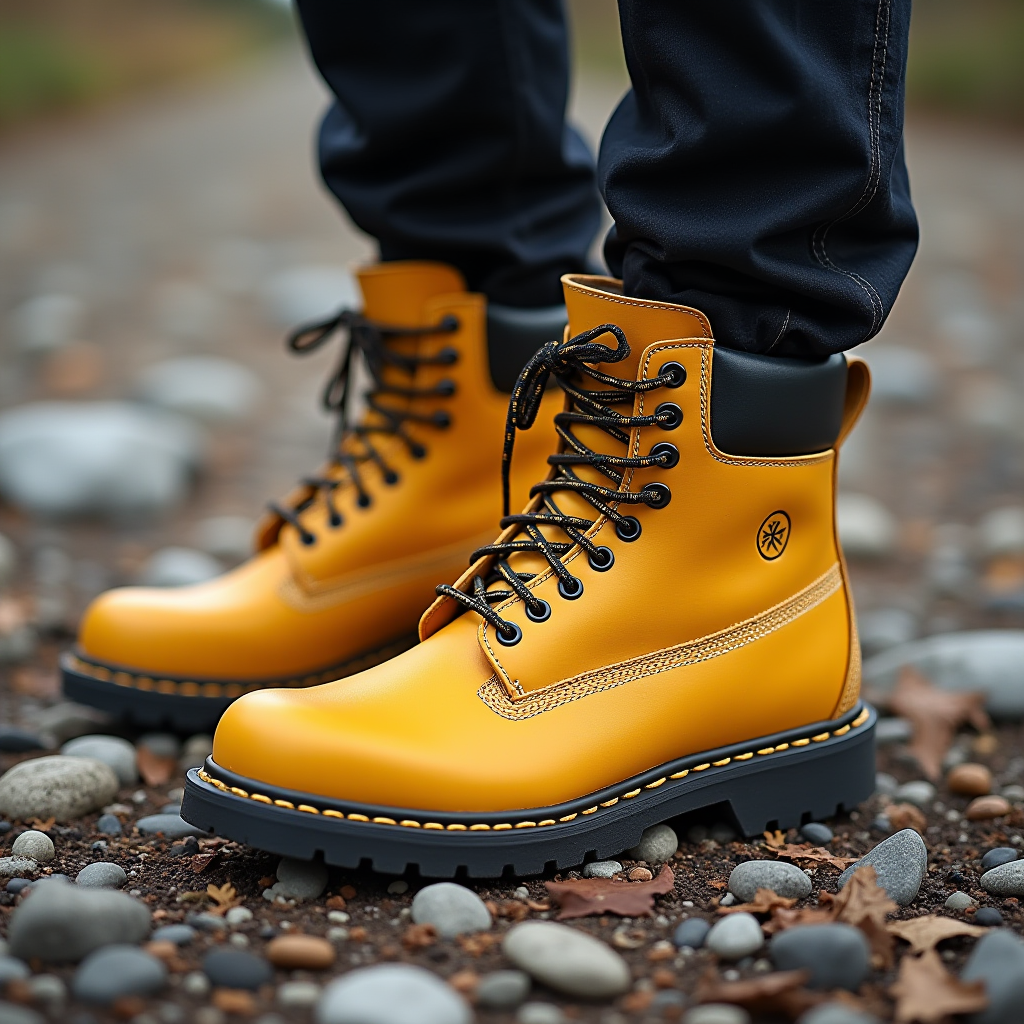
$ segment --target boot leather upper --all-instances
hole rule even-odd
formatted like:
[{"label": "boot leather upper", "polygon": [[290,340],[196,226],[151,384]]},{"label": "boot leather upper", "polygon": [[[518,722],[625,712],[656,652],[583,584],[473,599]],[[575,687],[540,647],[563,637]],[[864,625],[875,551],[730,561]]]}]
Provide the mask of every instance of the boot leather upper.
[{"label": "boot leather upper", "polygon": [[[838,716],[854,706],[859,692],[859,647],[834,520],[835,450],[794,457],[735,457],[715,449],[710,432],[710,390],[715,348],[707,320],[695,310],[615,295],[607,279],[564,278],[572,335],[609,321],[623,327],[633,352],[626,361],[599,367],[605,372],[633,380],[654,377],[667,359],[684,364],[686,383],[636,395],[634,415],[671,400],[683,409],[682,424],[669,432],[655,425],[633,429],[629,452],[646,453],[658,441],[671,441],[681,452],[676,467],[638,469],[624,481],[633,491],[656,479],[672,488],[667,508],[629,507],[643,526],[639,539],[624,543],[602,516],[590,532],[615,553],[614,566],[595,572],[576,546],[562,560],[585,586],[578,600],[562,599],[551,570],[539,555],[512,555],[513,568],[539,573],[528,585],[553,608],[546,622],[531,622],[517,597],[495,609],[522,628],[522,640],[511,648],[496,642],[494,628],[446,597],[435,601],[421,619],[422,643],[390,661],[345,680],[299,691],[267,690],[245,696],[228,709],[215,734],[214,761],[231,771],[275,786],[352,801],[429,810],[489,811],[543,807],[583,796],[675,758]],[[845,434],[866,400],[866,370],[851,375]],[[555,497],[562,510],[594,520],[597,512],[580,497],[561,491]],[[789,520],[781,553],[761,544],[764,526]],[[618,442],[589,425],[575,433],[603,452]],[[487,569],[484,559],[462,576],[460,586]]]},{"label": "boot leather upper", "polygon": [[[307,546],[294,527],[270,515],[258,530],[259,553],[245,564],[209,582],[173,589],[133,587],[111,590],[91,604],[80,627],[79,650],[87,658],[154,674],[203,679],[256,680],[295,677],[338,665],[410,635],[437,582],[460,573],[473,549],[491,539],[501,500],[498,473],[508,398],[492,385],[487,365],[484,296],[468,293],[459,272],[440,263],[392,262],[368,267],[359,273],[366,315],[387,324],[412,327],[440,323],[447,315],[458,318],[457,331],[389,341],[406,354],[430,355],[450,346],[459,352],[455,364],[419,367],[414,384],[418,390],[448,379],[456,388],[453,397],[405,400],[389,394],[381,402],[393,408],[405,401],[425,415],[440,409],[451,417],[448,428],[408,422],[408,433],[428,450],[422,459],[412,457],[406,444],[395,436],[373,434],[373,444],[400,479],[389,486],[374,463],[361,464],[370,506],[361,508],[344,469],[334,466],[325,474],[344,481],[332,495],[343,524],[332,528],[322,497],[301,514],[301,522],[317,539]],[[513,486],[523,502],[529,486],[544,472],[555,434],[542,431],[525,446]],[[394,382],[409,387],[411,377],[390,366],[384,373]],[[287,500],[293,505],[307,493],[300,487]]]}]

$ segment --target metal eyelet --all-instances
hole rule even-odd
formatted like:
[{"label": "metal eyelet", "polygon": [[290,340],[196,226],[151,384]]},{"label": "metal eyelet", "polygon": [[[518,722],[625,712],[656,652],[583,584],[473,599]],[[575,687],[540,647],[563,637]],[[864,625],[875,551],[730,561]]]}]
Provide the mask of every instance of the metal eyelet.
[{"label": "metal eyelet", "polygon": [[522,630],[516,623],[506,620],[505,625],[511,628],[513,632],[509,638],[505,636],[500,628],[495,627],[495,635],[499,643],[506,647],[510,647],[519,643],[522,638]]},{"label": "metal eyelet", "polygon": [[441,429],[446,429],[450,427],[452,420],[450,414],[443,410],[438,410],[433,413],[431,418],[434,425]]},{"label": "metal eyelet", "polygon": [[370,507],[372,503],[372,499],[370,495],[366,494],[361,494],[357,497],[356,504],[357,506],[364,509]]},{"label": "metal eyelet", "polygon": [[658,376],[669,375],[671,379],[663,385],[666,387],[675,389],[682,386],[686,379],[687,374],[684,366],[676,361],[670,361],[663,364],[660,369]]},{"label": "metal eyelet", "polygon": [[[656,407],[654,415],[659,418],[656,420],[658,426],[665,430],[672,430],[680,426],[683,420],[683,413],[680,407],[674,403],[669,402],[665,402]],[[662,415],[669,417],[667,420],[661,420]]]},{"label": "metal eyelet", "polygon": [[448,314],[443,318],[438,326],[438,329],[444,331],[455,331],[459,329],[461,325],[460,319],[452,314]]},{"label": "metal eyelet", "polygon": [[[596,571],[601,572],[607,571],[613,566],[615,559],[614,552],[608,546],[599,546],[595,552],[589,555],[588,559],[590,567]],[[595,555],[601,556],[595,559]]]},{"label": "metal eyelet", "polygon": [[342,525],[344,521],[342,516],[336,512],[332,512],[329,516],[328,522],[331,528],[338,528]]},{"label": "metal eyelet", "polygon": [[632,542],[636,540],[640,537],[642,530],[641,524],[639,520],[632,516],[625,516],[622,521],[615,523],[615,532],[619,539],[625,542]]},{"label": "metal eyelet", "polygon": [[303,545],[308,547],[314,545],[316,542],[316,535],[307,532],[300,534],[300,540]]},{"label": "metal eyelet", "polygon": [[384,483],[389,486],[394,486],[399,482],[400,478],[399,474],[393,470],[389,469],[383,476]]},{"label": "metal eyelet", "polygon": [[537,602],[543,609],[539,612],[534,612],[529,604],[525,605],[527,618],[534,622],[539,623],[547,621],[550,617],[551,613],[551,608],[550,604],[542,599],[537,598]]},{"label": "metal eyelet", "polygon": [[450,379],[445,379],[437,383],[434,390],[437,395],[445,397],[453,396],[456,392],[457,388],[456,383]]},{"label": "metal eyelet", "polygon": [[582,596],[584,589],[583,581],[578,578],[573,577],[576,585],[574,590],[567,586],[565,581],[560,579],[558,585],[559,594],[566,600],[575,600]]},{"label": "metal eyelet", "polygon": [[424,459],[427,454],[427,449],[423,446],[415,443],[410,449],[410,455],[413,459],[420,460]]},{"label": "metal eyelet", "polygon": [[649,454],[649,457],[661,459],[659,463],[661,468],[670,469],[678,465],[680,457],[678,449],[674,444],[667,442],[659,442],[653,446]]},{"label": "metal eyelet", "polygon": [[459,351],[452,347],[448,346],[440,351],[436,358],[437,363],[441,365],[453,365],[459,360]]},{"label": "metal eyelet", "polygon": [[653,482],[644,486],[641,491],[644,503],[650,508],[655,509],[660,509],[665,507],[671,502],[671,492],[669,487],[663,483],[657,482]]}]

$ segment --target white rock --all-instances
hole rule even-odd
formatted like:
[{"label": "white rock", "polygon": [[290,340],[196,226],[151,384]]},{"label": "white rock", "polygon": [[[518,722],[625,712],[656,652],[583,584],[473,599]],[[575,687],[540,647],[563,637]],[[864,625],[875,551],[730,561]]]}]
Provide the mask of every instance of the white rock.
[{"label": "white rock", "polygon": [[82,816],[109,803],[117,793],[119,782],[113,770],[101,762],[92,759],[54,755],[22,762],[9,769],[0,779],[0,814],[13,819],[27,820],[33,817],[55,817],[59,821],[65,821]]},{"label": "white rock", "polygon": [[515,925],[506,935],[502,945],[505,955],[517,966],[542,983],[559,992],[584,998],[601,999],[621,994],[629,988],[631,980],[629,968],[623,958],[603,942],[584,932],[551,921],[530,921]]},{"label": "white rock", "polygon": [[97,709],[67,701],[62,701],[40,711],[32,716],[34,728],[40,733],[52,739],[54,745],[65,742],[75,737],[94,733],[110,723],[111,716]]},{"label": "white rock", "polygon": [[664,824],[658,824],[645,829],[637,846],[627,851],[627,858],[644,861],[651,864],[662,863],[671,860],[678,848],[678,837],[672,828]]},{"label": "white rock", "polygon": [[1015,555],[1024,553],[1024,506],[1009,506],[994,510],[983,517],[977,525],[976,531],[979,548],[988,556]]},{"label": "white rock", "polygon": [[925,780],[915,780],[899,786],[894,795],[896,801],[910,802],[923,809],[927,809],[935,799],[937,792],[935,786]]},{"label": "white rock", "polygon": [[203,552],[181,547],[167,547],[157,551],[146,561],[139,575],[139,584],[156,587],[169,587],[184,586],[205,581],[223,574],[223,566],[215,559]]},{"label": "white rock", "polygon": [[271,278],[266,291],[274,315],[283,326],[294,326],[304,321],[326,318],[343,308],[358,309],[362,307],[362,299],[356,280],[347,268],[341,266],[319,265],[298,266]]},{"label": "white rock", "polygon": [[197,547],[208,554],[232,564],[246,560],[253,552],[253,537],[255,524],[253,520],[240,516],[223,515],[206,518],[196,525],[195,538]]},{"label": "white rock", "polygon": [[395,963],[377,965],[352,971],[327,986],[315,1012],[316,1024],[471,1024],[473,1015],[465,1001],[449,986],[430,972],[417,966]]},{"label": "white rock", "polygon": [[263,385],[253,372],[243,365],[221,358],[209,356],[195,356],[169,360],[148,368],[139,379],[139,394],[143,400],[173,412],[192,416],[211,422],[226,422],[244,418],[263,394]]},{"label": "white rock", "polygon": [[615,875],[623,871],[623,866],[619,861],[606,860],[590,862],[584,865],[582,872],[583,877],[588,878],[611,878]]},{"label": "white rock", "polygon": [[750,1024],[751,1017],[743,1008],[729,1004],[717,1003],[708,1003],[690,1009],[683,1018],[683,1024]]},{"label": "white rock", "polygon": [[277,990],[277,1002],[283,1007],[307,1007],[314,1006],[321,997],[321,987],[313,982],[298,980],[282,983]]},{"label": "white rock", "polygon": [[245,907],[232,907],[225,915],[225,921],[229,927],[234,927],[252,920],[253,916],[252,911]]},{"label": "white rock", "polygon": [[764,940],[760,924],[752,914],[742,912],[729,914],[714,924],[705,941],[705,946],[721,958],[727,960],[739,960],[755,952],[763,946]]},{"label": "white rock", "polygon": [[442,938],[452,938],[457,935],[488,930],[493,922],[490,913],[478,895],[463,886],[448,882],[442,882],[427,886],[416,893],[412,903],[412,919],[416,924],[431,924]]},{"label": "white rock", "polygon": [[180,763],[183,768],[201,767],[204,763],[207,756],[212,755],[213,741],[212,736],[204,734],[197,734],[188,738],[183,745],[180,756]]},{"label": "white rock", "polygon": [[81,300],[70,294],[50,293],[38,295],[28,300],[15,310],[12,325],[21,350],[32,353],[47,353],[63,347],[74,340],[80,328],[84,310]]},{"label": "white rock", "polygon": [[326,887],[329,875],[327,867],[320,861],[305,861],[286,857],[281,860],[276,871],[278,880],[270,890],[275,896],[282,896],[288,899],[314,899],[320,896]]},{"label": "white rock", "polygon": [[795,865],[784,861],[768,860],[750,860],[738,864],[731,873],[728,882],[728,890],[744,903],[753,900],[758,889],[768,889],[785,898],[803,898],[809,895],[812,886],[810,881],[803,871]]},{"label": "white rock", "polygon": [[61,754],[71,757],[91,758],[107,765],[116,773],[121,786],[133,786],[138,781],[137,758],[135,746],[123,738],[106,735],[85,735],[70,740],[61,747]]},{"label": "white rock", "polygon": [[16,857],[22,857],[30,859],[40,864],[52,861],[55,855],[54,845],[50,837],[43,832],[35,830],[29,830],[19,835],[12,844],[11,853]]},{"label": "white rock", "polygon": [[185,495],[191,474],[201,461],[201,436],[189,421],[162,411],[120,402],[75,403],[41,402],[15,408],[0,415],[0,491],[9,501],[40,517],[62,517],[92,513],[117,516],[150,515],[172,506]]},{"label": "white rock", "polygon": [[838,494],[836,512],[839,536],[845,554],[850,558],[881,558],[891,554],[895,549],[898,530],[894,517],[880,502],[866,495],[848,492]]},{"label": "white rock", "polygon": [[939,379],[933,360],[924,352],[898,345],[872,344],[857,352],[869,363],[872,379],[871,399],[876,402],[897,405],[915,405],[924,404],[931,400],[937,392]]}]

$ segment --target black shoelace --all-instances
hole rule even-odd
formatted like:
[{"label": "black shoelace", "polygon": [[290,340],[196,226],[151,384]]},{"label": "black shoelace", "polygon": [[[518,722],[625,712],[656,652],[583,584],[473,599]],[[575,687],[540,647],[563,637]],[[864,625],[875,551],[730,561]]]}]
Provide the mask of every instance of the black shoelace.
[{"label": "black shoelace", "polygon": [[[409,408],[392,408],[379,402],[386,394],[406,399],[449,397],[455,393],[455,382],[446,379],[429,388],[404,387],[384,382],[385,369],[395,367],[413,379],[419,366],[455,364],[459,352],[448,346],[433,356],[407,356],[388,347],[388,340],[454,332],[459,326],[456,317],[446,316],[436,325],[403,328],[374,321],[355,311],[343,310],[327,320],[299,326],[287,339],[289,349],[303,355],[323,345],[337,330],[348,332],[339,362],[327,382],[322,399],[324,408],[337,414],[333,453],[328,465],[344,468],[348,473],[337,477],[315,476],[301,479],[309,493],[290,509],[271,502],[268,508],[296,528],[304,545],[314,544],[316,537],[299,518],[322,493],[331,527],[342,526],[343,518],[333,501],[334,492],[348,478],[357,491],[357,503],[364,508],[372,502],[360,467],[371,462],[378,467],[386,484],[398,483],[398,473],[389,466],[373,444],[373,435],[391,435],[401,439],[414,459],[424,458],[428,451],[407,432],[406,424],[416,422],[443,429],[451,423],[449,414],[440,409],[428,415]],[[364,395],[368,407],[378,415],[354,426],[347,420],[354,354],[357,350],[362,353],[374,384]]]},{"label": "black shoelace", "polygon": [[[488,577],[474,576],[469,594],[446,584],[436,587],[437,594],[450,597],[494,626],[499,641],[510,646],[522,639],[521,627],[503,618],[491,606],[513,597],[520,598],[531,621],[544,622],[551,614],[550,605],[526,586],[537,574],[515,573],[507,560],[516,552],[540,553],[557,576],[560,596],[571,601],[583,595],[583,584],[563,563],[561,558],[577,544],[586,552],[591,567],[601,572],[611,568],[615,558],[611,549],[597,544],[585,534],[597,521],[562,513],[553,497],[560,491],[574,491],[614,524],[618,537],[627,542],[640,537],[641,523],[613,506],[643,504],[662,509],[672,498],[667,485],[651,482],[637,492],[622,488],[626,470],[654,466],[670,468],[678,464],[679,454],[675,446],[661,441],[645,456],[612,455],[592,450],[572,432],[576,423],[599,427],[623,446],[628,446],[631,428],[656,425],[670,431],[682,422],[682,412],[674,403],[662,402],[652,414],[641,416],[626,415],[614,407],[628,403],[631,412],[635,394],[665,387],[681,387],[686,371],[679,363],[666,363],[657,377],[631,382],[601,372],[589,364],[616,363],[628,357],[631,348],[622,329],[607,323],[562,342],[549,341],[528,362],[518,378],[508,409],[502,463],[504,514],[500,527],[519,526],[514,538],[477,549],[470,558],[497,556]],[[547,458],[556,471],[550,478],[531,487],[530,497],[543,496],[535,511],[510,515],[509,476],[516,431],[529,429],[535,421],[545,388],[552,377],[569,398],[568,408],[554,418],[563,451]],[[612,483],[609,487],[579,478],[574,467],[582,465],[594,467]],[[566,541],[548,540],[540,527],[555,527],[567,537]],[[581,386],[586,376],[607,387],[591,391]],[[610,334],[617,344],[614,349],[595,340]]]}]

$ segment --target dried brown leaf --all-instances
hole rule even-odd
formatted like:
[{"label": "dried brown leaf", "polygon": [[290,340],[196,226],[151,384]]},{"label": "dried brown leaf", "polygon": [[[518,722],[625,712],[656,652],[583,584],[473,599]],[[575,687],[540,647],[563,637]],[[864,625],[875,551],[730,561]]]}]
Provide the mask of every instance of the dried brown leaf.
[{"label": "dried brown leaf", "polygon": [[718,914],[728,914],[740,912],[745,912],[757,914],[771,914],[776,908],[787,909],[793,907],[798,901],[794,898],[785,898],[778,895],[772,890],[760,887],[756,892],[754,899],[750,902],[726,907],[719,906]]},{"label": "dried brown leaf", "polygon": [[480,932],[471,934],[461,934],[456,937],[456,942],[466,954],[475,958],[489,951],[492,947],[501,942],[502,935],[490,932]]},{"label": "dried brown leaf", "polygon": [[56,820],[53,816],[46,819],[42,819],[38,817],[34,817],[25,822],[34,829],[41,832],[48,832],[55,824]]},{"label": "dried brown leaf", "polygon": [[430,924],[412,924],[407,928],[402,937],[402,946],[407,952],[414,953],[430,947],[436,942],[438,935],[436,928]]},{"label": "dried brown leaf", "polygon": [[843,870],[858,859],[837,856],[822,848],[800,844],[787,844],[774,850],[778,856],[791,860],[803,860],[822,863],[839,868]]},{"label": "dried brown leaf", "polygon": [[918,957],[904,956],[900,964],[899,976],[889,991],[896,1003],[894,1020],[900,1024],[936,1024],[951,1015],[980,1012],[989,1005],[983,980],[966,983],[950,975],[945,969],[937,952],[929,950]]},{"label": "dried brown leaf", "polygon": [[874,866],[866,865],[854,872],[845,887],[836,896],[826,893],[820,893],[819,903],[831,906],[836,921],[852,925],[860,929],[868,939],[872,954],[872,960],[876,967],[887,969],[894,963],[894,939],[887,929],[887,915],[898,909],[897,904],[890,899],[884,889],[878,886]]},{"label": "dried brown leaf", "polygon": [[911,947],[908,953],[919,954],[935,948],[937,944],[947,939],[959,936],[970,936],[977,937],[986,933],[986,928],[969,924],[955,919],[936,915],[929,915],[908,920],[890,922],[886,925],[889,933],[909,943]]},{"label": "dried brown leaf", "polygon": [[772,911],[772,918],[762,926],[764,931],[770,936],[788,928],[808,925],[832,923],[834,919],[833,909],[820,907],[787,908],[779,907]]},{"label": "dried brown leaf", "polygon": [[900,831],[909,828],[923,835],[927,826],[927,820],[924,814],[920,809],[909,803],[900,803],[888,807],[885,812],[894,831]]},{"label": "dried brown leaf", "polygon": [[206,894],[216,905],[212,912],[216,914],[223,914],[233,907],[241,903],[234,886],[228,883],[218,887],[212,883],[207,887]]},{"label": "dried brown leaf", "polygon": [[150,786],[160,786],[165,784],[173,777],[177,770],[177,760],[172,757],[162,757],[155,754],[145,746],[140,746],[137,751],[137,760],[139,772],[146,784]]},{"label": "dried brown leaf", "polygon": [[631,883],[606,879],[583,879],[559,882],[547,882],[546,887],[550,895],[560,908],[559,920],[610,913],[628,917],[635,917],[652,914],[654,896],[673,892],[675,877],[671,868],[665,864],[657,877],[648,882]]},{"label": "dried brown leaf", "polygon": [[727,1003],[742,1006],[755,1015],[781,1014],[795,1019],[811,1007],[829,998],[827,994],[808,990],[805,986],[811,974],[807,970],[777,972],[735,982],[721,982],[712,967],[698,982],[696,993],[698,1003]]},{"label": "dried brown leaf", "polygon": [[191,859],[191,866],[193,873],[198,874],[202,873],[218,856],[218,852],[212,852],[208,853],[202,853],[194,855]]},{"label": "dried brown leaf", "polygon": [[784,833],[780,830],[776,830],[774,833],[767,831],[763,833],[767,845],[772,848],[779,848],[785,845],[786,842]]}]

